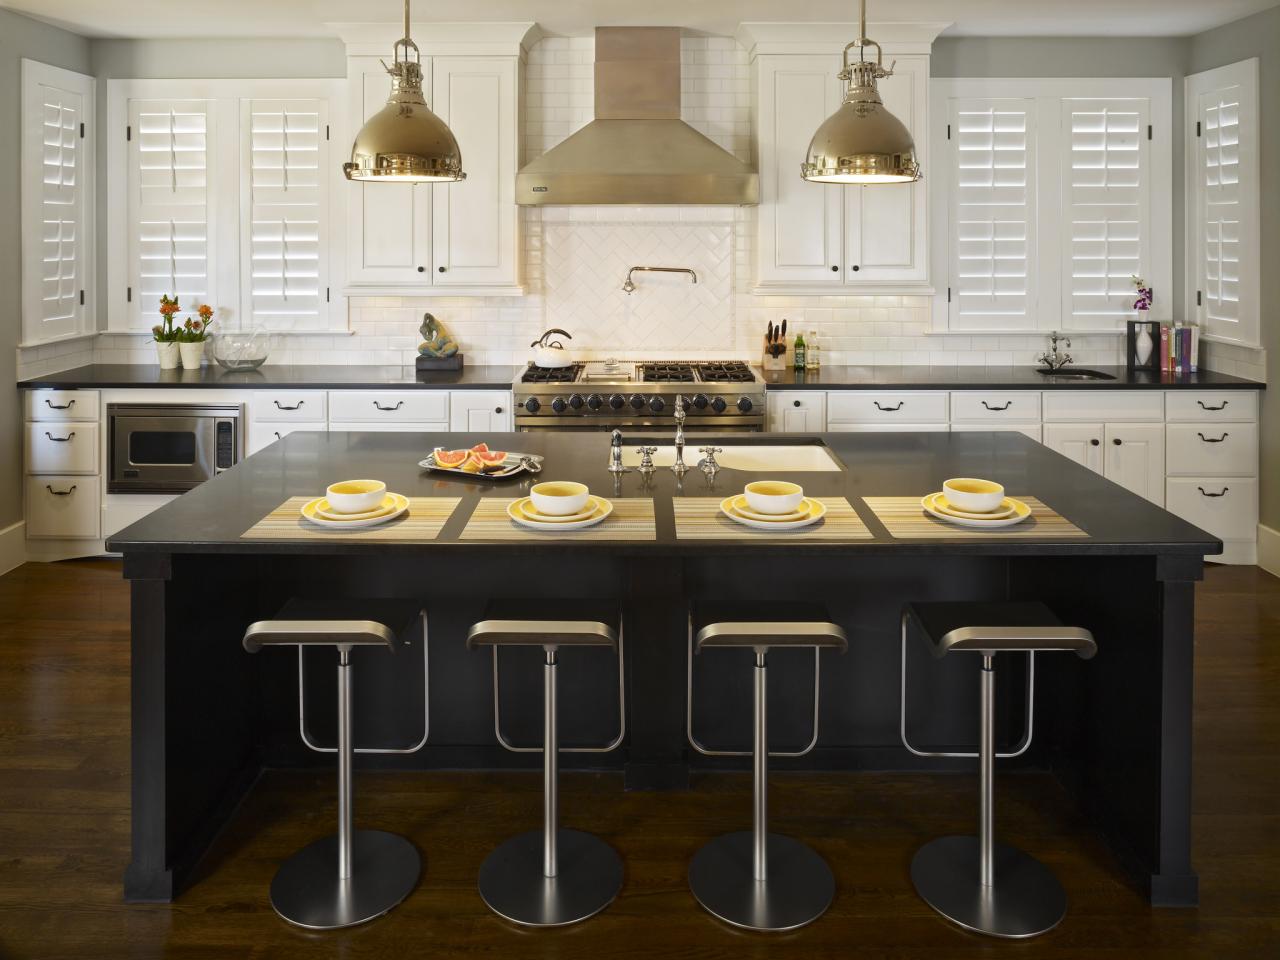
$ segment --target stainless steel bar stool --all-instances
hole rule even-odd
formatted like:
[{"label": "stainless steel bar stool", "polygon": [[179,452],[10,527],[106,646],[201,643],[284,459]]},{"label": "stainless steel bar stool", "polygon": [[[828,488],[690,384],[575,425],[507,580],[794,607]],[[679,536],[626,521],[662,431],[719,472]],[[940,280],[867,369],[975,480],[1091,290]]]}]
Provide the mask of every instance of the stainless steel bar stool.
[{"label": "stainless steel bar stool", "polygon": [[358,647],[377,647],[393,652],[399,636],[420,625],[424,614],[418,604],[376,600],[333,603],[292,600],[272,620],[251,623],[244,636],[243,647],[252,654],[267,646],[329,645],[338,648],[338,832],[310,844],[282,863],[271,883],[270,895],[273,908],[284,919],[300,927],[321,930],[349,927],[378,917],[400,903],[416,885],[421,871],[421,855],[407,839],[385,831],[353,829],[353,776],[351,651]]},{"label": "stainless steel bar stool", "polygon": [[[792,838],[768,832],[767,653],[771,647],[814,647],[816,655],[821,648],[847,649],[846,635],[820,607],[783,605],[760,611],[757,617],[738,609],[726,617],[704,612],[698,618],[703,624],[693,641],[695,653],[711,648],[750,648],[754,650],[753,830],[725,834],[707,843],[695,855],[688,870],[691,893],[709,913],[735,926],[758,931],[782,931],[798,928],[818,918],[832,903],[835,889],[834,876],[825,861],[808,846]],[[690,743],[701,752],[715,755],[695,740],[689,730]],[[817,736],[815,703],[814,742]]]},{"label": "stainless steel bar stool", "polygon": [[[616,898],[623,880],[622,860],[613,848],[592,834],[559,827],[558,752],[602,752],[616,748],[625,735],[625,701],[623,697],[623,645],[621,621],[616,607],[576,601],[529,601],[491,603],[483,620],[469,628],[467,648],[492,646],[494,659],[495,732],[500,743],[509,750],[532,751],[539,748],[514,748],[502,734],[498,709],[498,648],[505,646],[541,646],[544,651],[544,734],[543,738],[544,820],[542,829],[513,836],[489,854],[479,870],[479,893],[491,910],[508,920],[528,926],[560,926],[581,921],[603,910]],[[606,646],[617,652],[619,663],[619,734],[608,746],[600,747],[560,748],[557,711],[557,677],[560,647]]]},{"label": "stainless steel bar stool", "polygon": [[[911,878],[918,893],[938,913],[968,930],[1004,938],[1031,938],[1054,928],[1066,914],[1066,895],[1059,881],[1045,865],[1021,850],[994,841],[995,681],[994,656],[999,652],[1073,651],[1083,659],[1093,658],[1098,648],[1088,629],[1063,625],[1046,605],[1036,602],[942,602],[905,605],[902,617],[903,639],[912,625],[923,633],[935,658],[953,652],[974,651],[982,656],[979,750],[980,798],[978,836],[947,836],[930,841],[917,851],[911,865]],[[1031,743],[1030,717],[1024,741],[1011,755],[1021,753]],[[920,754],[906,740],[904,720],[902,728],[903,745]],[[903,696],[907,694],[904,673]]]}]

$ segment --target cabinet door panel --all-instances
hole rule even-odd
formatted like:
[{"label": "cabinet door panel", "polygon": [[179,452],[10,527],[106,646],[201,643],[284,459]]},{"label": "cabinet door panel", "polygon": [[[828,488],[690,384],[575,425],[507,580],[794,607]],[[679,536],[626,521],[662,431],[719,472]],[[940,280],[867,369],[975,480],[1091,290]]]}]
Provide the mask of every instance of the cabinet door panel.
[{"label": "cabinet door panel", "polygon": [[768,396],[768,430],[775,432],[789,432],[808,433],[823,432],[826,428],[826,411],[825,394],[818,392],[786,392],[773,393]]},{"label": "cabinet door panel", "polygon": [[510,432],[512,428],[512,396],[509,392],[471,391],[453,391],[450,398],[450,431],[455,432],[490,433],[495,432]]},{"label": "cabinet door panel", "polygon": [[1045,446],[1098,473],[1103,473],[1103,458],[1102,445],[1104,437],[1104,427],[1100,424],[1068,424],[1046,423],[1043,427],[1043,442]]},{"label": "cabinet door panel", "polygon": [[1165,429],[1163,425],[1149,424],[1107,424],[1105,428],[1105,477],[1159,505],[1163,505],[1165,492]]}]

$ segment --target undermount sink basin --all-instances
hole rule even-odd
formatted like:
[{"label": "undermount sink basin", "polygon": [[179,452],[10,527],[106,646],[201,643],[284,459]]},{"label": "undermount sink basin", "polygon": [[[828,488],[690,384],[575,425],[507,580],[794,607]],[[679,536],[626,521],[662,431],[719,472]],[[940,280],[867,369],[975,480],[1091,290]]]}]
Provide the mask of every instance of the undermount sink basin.
[{"label": "undermount sink basin", "polygon": [[[822,444],[789,444],[733,445],[717,442],[724,449],[715,455],[720,467],[737,471],[766,473],[819,472],[839,472],[843,466]],[[703,456],[697,448],[707,445],[707,441],[688,440],[684,452],[684,462],[692,469]],[[670,445],[658,446],[653,458],[656,467],[670,467],[674,462],[674,447]],[[623,464],[633,468],[640,463],[640,454],[631,448],[623,450]]]},{"label": "undermount sink basin", "polygon": [[1037,373],[1050,378],[1070,380],[1088,380],[1105,381],[1116,380],[1115,376],[1101,371],[1086,369],[1064,368],[1056,370],[1037,369]]}]

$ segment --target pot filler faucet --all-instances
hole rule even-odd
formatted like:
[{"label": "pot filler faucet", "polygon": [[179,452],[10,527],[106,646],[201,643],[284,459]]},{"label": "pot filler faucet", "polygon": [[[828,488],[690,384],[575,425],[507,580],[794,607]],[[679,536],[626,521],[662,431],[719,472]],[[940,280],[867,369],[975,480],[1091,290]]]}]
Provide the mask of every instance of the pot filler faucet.
[{"label": "pot filler faucet", "polygon": [[691,282],[695,284],[698,282],[697,275],[694,270],[687,268],[640,266],[634,266],[628,270],[626,279],[621,289],[629,295],[637,288],[631,277],[634,272],[658,272],[681,273],[687,274],[692,278]]}]

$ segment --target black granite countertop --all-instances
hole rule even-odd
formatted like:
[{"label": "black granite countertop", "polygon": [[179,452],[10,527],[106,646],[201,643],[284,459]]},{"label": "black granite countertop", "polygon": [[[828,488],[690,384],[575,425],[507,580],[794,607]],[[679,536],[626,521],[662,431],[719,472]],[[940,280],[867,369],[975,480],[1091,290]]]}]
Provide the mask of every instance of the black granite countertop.
[{"label": "black granite countertop", "polygon": [[230,372],[212,364],[193,371],[179,369],[162,372],[157,365],[92,364],[18,382],[19,388],[101,389],[112,388],[130,388],[315,389],[414,389],[509,389],[518,368],[510,366],[466,366],[460,371],[417,371],[412,367],[390,366],[298,365],[265,365],[254,371]]},{"label": "black granite countertop", "polygon": [[[647,481],[635,472],[614,476],[607,471],[609,437],[603,433],[465,434],[309,432],[289,435],[112,536],[107,548],[125,553],[298,555],[379,554],[554,554],[556,550],[601,551],[611,555],[670,555],[719,554],[771,556],[863,554],[1048,556],[1055,555],[1176,554],[1193,557],[1222,552],[1220,540],[1017,432],[776,434],[752,439],[699,437],[726,446],[744,443],[825,443],[844,466],[832,472],[768,473],[800,482],[810,496],[846,496],[874,534],[874,539],[820,542],[788,538],[717,541],[677,540],[672,497],[725,497],[760,475],[725,468],[712,484],[695,468],[679,484],[670,469],[660,469]],[[462,447],[484,440],[492,447],[544,455],[546,464],[538,479],[577,480],[606,497],[652,497],[658,533],[653,541],[587,541],[538,535],[526,540],[487,543],[457,540],[479,498],[523,496],[532,481],[527,474],[501,481],[458,478],[420,469],[417,462],[435,446]],[[1087,532],[1090,537],[903,541],[892,539],[860,497],[871,495],[923,496],[952,476],[977,476],[998,480],[1014,495],[1034,495]],[[362,540],[246,541],[240,535],[291,496],[322,493],[328,484],[350,477],[375,477],[403,496],[462,498],[437,539],[407,543]]]},{"label": "black granite countertop", "polygon": [[1264,389],[1266,384],[1208,370],[1176,375],[1129,371],[1123,367],[1080,367],[1110,375],[1114,380],[1075,380],[1039,374],[1033,366],[838,366],[809,371],[788,370],[763,372],[768,389],[869,390],[882,388],[971,390],[994,389],[1164,389],[1179,388]]}]

